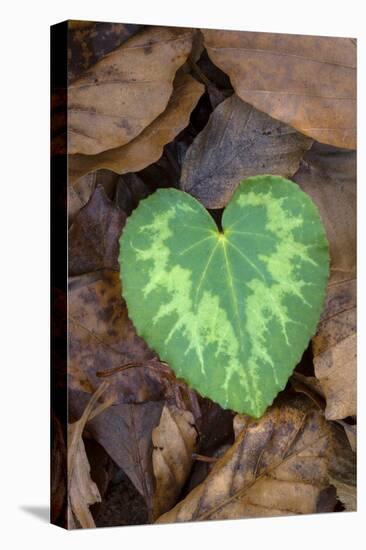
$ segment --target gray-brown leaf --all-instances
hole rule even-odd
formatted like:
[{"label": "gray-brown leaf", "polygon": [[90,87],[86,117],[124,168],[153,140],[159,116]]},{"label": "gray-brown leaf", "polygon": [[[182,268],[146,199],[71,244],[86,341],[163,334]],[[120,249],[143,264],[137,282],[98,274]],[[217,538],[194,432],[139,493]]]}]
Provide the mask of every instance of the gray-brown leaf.
[{"label": "gray-brown leaf", "polygon": [[295,173],[299,166],[300,159],[312,144],[312,140],[300,134],[293,129],[275,120],[246,103],[234,95],[221,103],[213,112],[206,127],[197,137],[188,150],[182,168],[180,187],[194,196],[203,203],[205,207],[214,209],[225,207],[239,182],[248,177],[262,173],[280,175],[288,178]]}]

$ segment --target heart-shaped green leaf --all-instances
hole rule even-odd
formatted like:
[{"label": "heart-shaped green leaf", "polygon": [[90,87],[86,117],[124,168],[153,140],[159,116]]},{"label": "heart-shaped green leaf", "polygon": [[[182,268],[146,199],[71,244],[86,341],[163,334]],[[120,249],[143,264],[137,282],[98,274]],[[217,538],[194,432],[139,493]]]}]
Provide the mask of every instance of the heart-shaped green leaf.
[{"label": "heart-shaped green leaf", "polygon": [[259,417],[286,383],[315,330],[322,309],[329,266],[328,243],[318,211],[312,200],[293,183],[283,178],[274,176],[256,176],[241,182],[224,212],[222,219],[223,232],[219,231],[211,216],[198,201],[186,193],[172,189],[161,189],[140,203],[128,220],[121,238],[120,262],[123,292],[130,316],[139,334],[172,368],[178,376],[184,379],[201,394],[219,403],[222,407]]}]

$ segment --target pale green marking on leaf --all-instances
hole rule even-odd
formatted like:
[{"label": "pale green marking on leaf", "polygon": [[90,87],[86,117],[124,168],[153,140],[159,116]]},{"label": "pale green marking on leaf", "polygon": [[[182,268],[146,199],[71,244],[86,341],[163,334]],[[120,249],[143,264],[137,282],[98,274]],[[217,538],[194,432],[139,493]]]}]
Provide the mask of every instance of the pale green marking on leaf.
[{"label": "pale green marking on leaf", "polygon": [[284,385],[314,332],[321,312],[328,272],[328,247],[323,226],[316,208],[309,197],[290,181],[274,176],[260,176],[246,180],[239,185],[222,217],[223,234],[219,232],[213,220],[200,203],[185,193],[172,189],[160,190],[141,203],[128,220],[121,239],[120,261],[123,292],[129,312],[138,332],[174,370],[199,392],[228,408],[259,417]]}]

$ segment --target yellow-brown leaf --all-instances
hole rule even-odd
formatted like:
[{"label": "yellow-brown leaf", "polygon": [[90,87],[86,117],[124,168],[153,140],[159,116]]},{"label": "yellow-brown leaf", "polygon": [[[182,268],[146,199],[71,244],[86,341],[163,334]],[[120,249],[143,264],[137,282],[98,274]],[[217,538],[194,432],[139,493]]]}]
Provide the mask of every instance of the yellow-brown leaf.
[{"label": "yellow-brown leaf", "polygon": [[176,86],[165,111],[144,130],[141,134],[128,144],[96,155],[73,155],[69,157],[69,176],[70,182],[74,182],[83,175],[101,168],[107,168],[119,174],[139,171],[159,159],[166,144],[173,140],[176,135],[187,126],[192,111],[204,91],[204,86],[188,75],[183,75]]},{"label": "yellow-brown leaf", "polygon": [[356,46],[353,39],[234,31],[203,30],[205,45],[212,61],[228,75],[237,94],[245,101],[273,117],[294,127],[304,134],[324,143],[347,148],[356,148]]},{"label": "yellow-brown leaf", "polygon": [[96,154],[108,149],[126,144],[133,139],[165,109],[173,88],[173,81],[176,71],[185,61],[191,50],[193,31],[188,29],[157,27],[149,27],[131,38],[98,62],[68,88],[68,153]]},{"label": "yellow-brown leaf", "polygon": [[[302,402],[279,406],[273,406],[260,420],[245,419],[244,428],[237,437],[234,444],[215,465],[205,481],[191,491],[186,498],[158,519],[159,523],[212,519],[226,519],[312,513],[316,511],[317,503],[321,490],[328,485],[327,459],[329,430],[324,418],[319,411],[302,407]],[[236,421],[236,429],[241,424]]]}]

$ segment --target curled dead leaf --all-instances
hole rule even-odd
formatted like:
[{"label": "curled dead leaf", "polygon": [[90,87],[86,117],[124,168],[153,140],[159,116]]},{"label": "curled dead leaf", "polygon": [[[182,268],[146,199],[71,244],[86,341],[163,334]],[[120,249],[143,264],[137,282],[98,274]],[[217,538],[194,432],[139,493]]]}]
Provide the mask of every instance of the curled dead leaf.
[{"label": "curled dead leaf", "polygon": [[179,28],[149,27],[134,36],[98,62],[78,80],[68,86],[68,154],[82,153],[89,155],[95,155],[107,149],[124,145],[133,139],[158,116],[165,110],[173,88],[173,81],[176,71],[185,61],[190,52],[192,44],[192,30]]},{"label": "curled dead leaf", "polygon": [[357,379],[356,372],[357,368],[356,357],[357,340],[356,335],[356,319],[355,295],[356,289],[354,280],[337,284],[330,285],[328,292],[328,301],[316,334],[312,341],[315,373],[325,395],[326,401],[325,415],[328,420],[336,420],[355,415],[357,411]]},{"label": "curled dead leaf", "polygon": [[95,528],[94,520],[88,507],[96,502],[100,502],[101,498],[98,488],[90,476],[90,467],[86,453],[82,436],[86,423],[92,418],[104,411],[111,404],[110,400],[96,407],[97,401],[104,391],[108,384],[104,381],[88,402],[82,415],[79,420],[69,425],[68,430],[68,499],[69,527],[76,526],[74,519],[75,517],[82,528]]},{"label": "curled dead leaf", "polygon": [[108,150],[96,155],[72,155],[69,159],[69,180],[74,182],[83,175],[101,168],[107,168],[119,174],[138,171],[158,160],[163,152],[163,147],[188,125],[190,115],[204,90],[204,86],[188,75],[183,75],[176,83],[173,93],[165,111],[148,126],[143,132],[130,142],[120,147]]},{"label": "curled dead leaf", "polygon": [[[152,512],[152,501],[154,490],[154,480],[152,468],[152,430],[158,425],[164,403],[163,401],[149,402],[138,404],[120,404],[112,406],[101,415],[94,418],[88,422],[87,433],[101,445],[117,465],[124,471],[138,491],[144,498],[150,519]],[[77,418],[88,399],[88,394],[79,391],[69,390],[69,409],[72,416]]]},{"label": "curled dead leaf", "polygon": [[321,142],[340,147],[356,149],[356,44],[351,38],[340,38],[217,30],[203,30],[205,46],[212,61],[229,75],[232,84],[239,97],[260,110],[281,121],[294,127],[301,132]]},{"label": "curled dead leaf", "polygon": [[274,406],[259,420],[246,419],[244,429],[240,432],[233,445],[222,458],[216,462],[206,480],[190,492],[186,498],[158,519],[157,523],[165,523],[197,520],[254,517],[314,513],[317,507],[317,501],[322,489],[328,486],[328,470],[329,429],[325,420],[319,411],[298,406],[294,404]]},{"label": "curled dead leaf", "polygon": [[180,409],[174,406],[164,405],[159,425],[152,431],[152,440],[154,447],[152,458],[155,481],[155,488],[153,502],[153,518],[157,518],[163,513],[171,509],[176,503],[182,488],[187,479],[191,469],[193,460],[192,455],[196,449],[197,431],[194,426],[194,416],[190,411]]},{"label": "curled dead leaf", "polygon": [[332,434],[331,443],[332,450],[330,458],[330,466],[329,471],[331,484],[336,488],[338,500],[343,504],[346,511],[356,511],[357,505],[357,480],[356,469],[357,471],[356,455],[349,442],[346,432],[338,422],[333,422],[331,425]]}]

